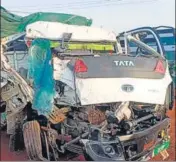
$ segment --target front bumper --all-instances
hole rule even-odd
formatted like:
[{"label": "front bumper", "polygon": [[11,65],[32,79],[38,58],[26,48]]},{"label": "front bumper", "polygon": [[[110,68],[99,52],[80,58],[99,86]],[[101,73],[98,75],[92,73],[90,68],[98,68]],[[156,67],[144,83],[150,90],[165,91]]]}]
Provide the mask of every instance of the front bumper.
[{"label": "front bumper", "polygon": [[[134,133],[130,135],[121,136],[117,137],[117,140],[111,141],[92,141],[88,140],[83,142],[85,146],[85,152],[87,157],[88,155],[89,159],[89,160],[98,161],[117,161],[121,160],[130,161],[142,161],[150,159],[158,153],[168,148],[168,144],[166,145],[167,147],[164,147],[165,142],[164,138],[169,135],[167,135],[167,133],[165,137],[159,137],[159,134],[163,131],[168,132],[168,131],[170,124],[170,120],[171,119],[167,118],[157,124],[143,131]],[[133,147],[134,145],[136,149],[136,153],[130,156],[129,155],[127,151],[129,148]],[[151,141],[155,141],[154,142],[149,148],[145,149],[144,150],[145,145],[151,142]],[[156,148],[160,148],[157,150],[156,152]]]}]

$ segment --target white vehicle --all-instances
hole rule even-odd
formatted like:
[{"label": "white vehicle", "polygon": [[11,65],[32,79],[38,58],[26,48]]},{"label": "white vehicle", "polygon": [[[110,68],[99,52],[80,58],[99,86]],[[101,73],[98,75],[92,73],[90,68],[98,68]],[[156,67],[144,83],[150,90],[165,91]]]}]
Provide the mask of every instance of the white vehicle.
[{"label": "white vehicle", "polygon": [[[146,160],[167,149],[170,143],[168,131],[171,120],[167,117],[166,113],[169,108],[170,100],[170,85],[172,81],[169,73],[167,60],[164,58],[162,47],[155,32],[150,28],[145,29],[139,29],[124,33],[126,45],[125,55],[122,51],[118,43],[114,46],[119,50],[112,54],[99,54],[76,52],[66,53],[61,43],[61,47],[56,49],[57,55],[54,60],[54,74],[56,85],[57,95],[55,99],[55,107],[49,116],[38,116],[35,110],[31,109],[31,105],[29,101],[25,107],[28,107],[27,119],[24,120],[23,131],[25,147],[29,158],[33,160],[53,160],[58,161],[60,156],[73,156],[84,155],[86,160],[99,161],[139,160]],[[26,36],[31,39],[40,38],[50,39],[54,41],[71,42],[76,41],[81,42],[105,42],[109,41],[116,42],[112,33],[89,27],[80,27],[65,25],[58,23],[50,23],[38,22],[28,26],[26,32]],[[146,31],[151,32],[157,40],[160,53],[140,41],[141,33]],[[135,43],[139,48],[135,57],[129,53],[127,46],[129,42]],[[146,149],[146,145],[153,141],[155,142]],[[98,33],[102,34],[102,38]]]}]

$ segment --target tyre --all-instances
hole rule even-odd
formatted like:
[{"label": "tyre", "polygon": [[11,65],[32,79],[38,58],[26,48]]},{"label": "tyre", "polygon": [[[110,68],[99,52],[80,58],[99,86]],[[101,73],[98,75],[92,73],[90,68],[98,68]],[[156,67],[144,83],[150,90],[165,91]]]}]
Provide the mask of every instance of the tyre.
[{"label": "tyre", "polygon": [[39,123],[36,121],[30,121],[28,122],[23,125],[23,129],[24,143],[26,150],[28,156],[30,160],[40,161],[43,160],[41,161],[46,161],[48,160],[44,158],[42,154],[42,148],[41,135],[41,131]]}]

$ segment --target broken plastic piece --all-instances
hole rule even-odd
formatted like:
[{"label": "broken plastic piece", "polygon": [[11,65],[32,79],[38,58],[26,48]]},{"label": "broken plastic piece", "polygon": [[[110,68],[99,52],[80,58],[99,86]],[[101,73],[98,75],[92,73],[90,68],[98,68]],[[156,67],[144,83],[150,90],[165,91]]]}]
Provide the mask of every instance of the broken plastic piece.
[{"label": "broken plastic piece", "polygon": [[53,124],[57,124],[64,121],[66,118],[65,114],[68,112],[69,112],[70,109],[69,108],[65,108],[57,109],[59,108],[54,108],[52,112],[50,113],[48,119],[49,117],[49,121]]}]

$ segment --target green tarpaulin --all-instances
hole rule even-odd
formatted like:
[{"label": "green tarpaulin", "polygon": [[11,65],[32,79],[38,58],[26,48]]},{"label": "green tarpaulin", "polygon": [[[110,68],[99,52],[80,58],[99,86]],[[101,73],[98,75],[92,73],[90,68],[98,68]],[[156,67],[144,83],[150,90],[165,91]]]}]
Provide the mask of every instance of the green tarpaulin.
[{"label": "green tarpaulin", "polygon": [[25,31],[25,29],[27,25],[37,21],[42,21],[57,22],[66,23],[64,24],[80,25],[91,26],[92,22],[92,20],[85,17],[80,16],[76,15],[60,13],[50,13],[42,12],[34,13],[30,15],[23,17],[13,14],[6,10],[5,8],[1,7],[1,38],[9,36],[16,33]]},{"label": "green tarpaulin", "polygon": [[2,7],[0,8],[1,10],[1,28],[0,26],[1,34],[1,38],[6,37],[10,35],[18,33],[18,27],[20,24],[22,20],[22,17],[15,15],[9,12],[5,9]]},{"label": "green tarpaulin", "polygon": [[90,26],[92,24],[92,20],[88,19],[87,18],[75,15],[60,13],[45,13],[39,12],[41,13],[35,13],[30,15],[23,18],[22,17],[22,22],[19,26],[19,31],[24,31],[26,26],[29,24],[30,24],[37,21],[42,21],[57,22],[61,22],[67,24],[77,25],[81,25]]}]

